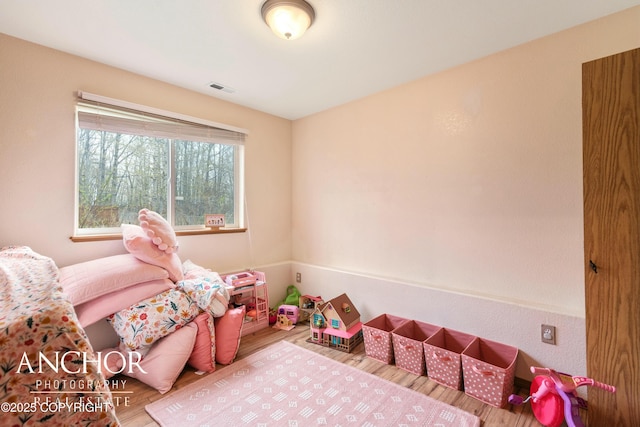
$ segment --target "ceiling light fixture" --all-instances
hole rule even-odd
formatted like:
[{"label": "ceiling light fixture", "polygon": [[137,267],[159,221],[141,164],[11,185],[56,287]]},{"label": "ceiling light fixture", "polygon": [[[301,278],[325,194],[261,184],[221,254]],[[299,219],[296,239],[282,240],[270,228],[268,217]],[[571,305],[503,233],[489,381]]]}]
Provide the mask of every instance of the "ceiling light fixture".
[{"label": "ceiling light fixture", "polygon": [[265,22],[278,37],[289,40],[293,40],[301,37],[304,33],[314,22],[315,14],[313,7],[304,0],[267,0],[263,5],[261,11],[263,19]]}]

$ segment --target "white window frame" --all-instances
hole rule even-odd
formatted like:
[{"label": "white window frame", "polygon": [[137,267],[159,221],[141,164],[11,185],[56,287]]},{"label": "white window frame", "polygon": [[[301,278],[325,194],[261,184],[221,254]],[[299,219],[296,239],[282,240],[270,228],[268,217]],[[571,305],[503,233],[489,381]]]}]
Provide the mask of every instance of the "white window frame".
[{"label": "white window frame", "polygon": [[[245,191],[244,180],[244,140],[249,132],[245,129],[190,116],[94,94],[82,91],[78,91],[79,102],[76,108],[76,142],[74,200],[74,236],[85,236],[120,233],[120,227],[100,228],[79,228],[79,181],[77,132],[79,128],[78,117],[78,112],[83,110],[87,111],[97,104],[101,108],[107,108],[111,107],[117,110],[127,110],[142,114],[149,114],[161,118],[166,118],[168,122],[172,121],[192,123],[209,127],[215,130],[228,131],[235,133],[239,139],[232,144],[236,146],[236,152],[234,168],[234,223],[225,223],[225,228],[244,228],[245,213],[244,198]],[[168,189],[171,197],[168,197],[167,216],[167,221],[178,231],[205,229],[204,220],[202,225],[191,225],[175,226],[173,216],[176,201],[175,194],[175,155],[172,143],[169,155],[170,162],[169,167],[169,184]]]}]

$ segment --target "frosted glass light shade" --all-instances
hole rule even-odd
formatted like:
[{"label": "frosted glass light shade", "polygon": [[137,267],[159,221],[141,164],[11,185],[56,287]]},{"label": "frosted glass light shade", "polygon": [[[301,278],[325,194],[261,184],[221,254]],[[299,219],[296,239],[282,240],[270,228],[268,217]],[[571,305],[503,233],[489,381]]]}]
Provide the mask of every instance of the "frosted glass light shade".
[{"label": "frosted glass light shade", "polygon": [[315,13],[311,5],[303,0],[267,0],[262,7],[262,17],[267,24],[278,37],[289,40],[300,38],[311,25],[315,17]]}]

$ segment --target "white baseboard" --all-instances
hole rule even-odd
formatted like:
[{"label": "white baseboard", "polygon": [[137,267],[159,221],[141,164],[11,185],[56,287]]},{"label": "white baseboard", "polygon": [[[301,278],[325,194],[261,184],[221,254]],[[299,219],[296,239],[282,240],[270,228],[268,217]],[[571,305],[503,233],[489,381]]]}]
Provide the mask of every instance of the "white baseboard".
[{"label": "white baseboard", "polygon": [[[532,378],[529,367],[533,365],[548,367],[575,375],[586,375],[586,350],[585,319],[578,317],[477,296],[437,289],[390,279],[379,278],[291,261],[291,271],[288,283],[296,284],[302,294],[321,295],[326,301],[345,292],[355,304],[365,322],[381,314],[386,313],[450,328],[517,347],[519,351],[516,372],[517,377],[528,380]],[[556,345],[545,344],[540,341],[540,324],[556,325]],[[297,272],[301,273],[302,283],[294,283]],[[274,291],[279,288],[275,284]]]}]

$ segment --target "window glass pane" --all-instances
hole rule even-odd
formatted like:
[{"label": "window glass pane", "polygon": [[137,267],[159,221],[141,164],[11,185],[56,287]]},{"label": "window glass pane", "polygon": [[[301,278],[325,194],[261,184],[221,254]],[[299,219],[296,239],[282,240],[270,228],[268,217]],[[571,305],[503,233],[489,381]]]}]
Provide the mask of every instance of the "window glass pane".
[{"label": "window glass pane", "polygon": [[154,210],[166,217],[167,212],[169,141],[166,139],[112,132],[102,130],[78,129],[77,145],[78,155],[78,229],[99,229],[120,227],[122,223],[137,223],[138,211],[144,207]]},{"label": "window glass pane", "polygon": [[117,104],[103,104],[99,102],[79,102],[77,109],[77,220],[75,233],[85,235],[119,232],[121,223],[138,224],[138,211],[145,207],[157,212],[175,227],[185,229],[204,228],[204,215],[209,214],[224,214],[227,228],[242,227],[242,197],[243,186],[241,174],[245,133],[234,130],[216,128],[214,124],[167,112],[146,112],[149,108],[142,106],[140,112],[127,102],[122,108]]},{"label": "window glass pane", "polygon": [[176,226],[195,225],[204,224],[204,214],[224,214],[226,224],[235,224],[235,198],[236,193],[235,184],[237,147],[233,145],[206,143],[180,140],[176,140],[174,145],[175,155],[175,213],[174,222]]}]

